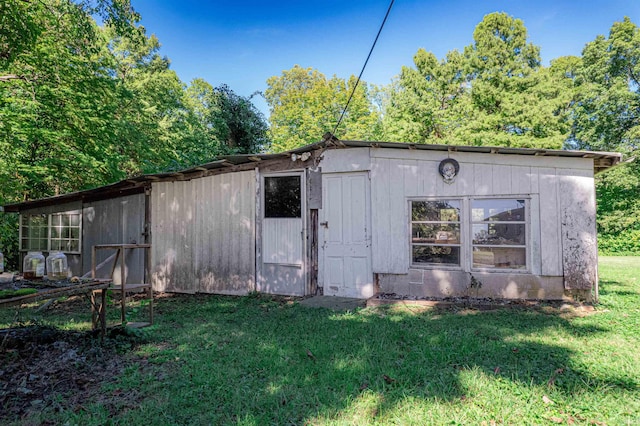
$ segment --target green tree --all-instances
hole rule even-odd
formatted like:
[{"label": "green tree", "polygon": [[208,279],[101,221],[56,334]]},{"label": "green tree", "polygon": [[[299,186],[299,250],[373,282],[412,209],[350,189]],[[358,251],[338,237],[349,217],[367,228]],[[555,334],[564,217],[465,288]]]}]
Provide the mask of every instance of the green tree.
[{"label": "green tree", "polygon": [[[114,87],[101,51],[103,45],[99,30],[90,15],[99,15],[105,24],[114,26],[120,34],[128,32],[138,17],[127,0],[106,0],[77,2],[61,0],[19,1],[0,1],[0,117],[0,204],[55,194],[101,183],[111,173],[92,153],[99,145],[101,131],[108,127],[104,104],[108,104]],[[12,215],[3,215],[0,219],[0,245],[4,250],[10,268],[17,268],[17,218]]]},{"label": "green tree", "polygon": [[3,163],[0,172],[4,200],[27,199],[76,189],[101,182],[101,176],[110,173],[99,165],[90,153],[100,136],[100,128],[105,122],[102,105],[114,88],[100,54],[100,39],[99,32],[93,21],[79,5],[68,1],[54,2],[29,2],[29,18],[39,29],[34,42],[13,55],[0,72],[3,76],[16,76],[0,82],[0,150]]},{"label": "green tree", "polygon": [[618,150],[629,152],[637,150],[640,138],[640,29],[626,17],[622,22],[614,23],[607,38],[600,36],[586,45],[583,51],[582,63],[577,76],[579,88],[578,97],[573,110],[575,117],[573,131],[568,146],[572,148],[585,148],[599,150]]},{"label": "green tree", "polygon": [[105,30],[105,35],[115,91],[112,102],[103,106],[110,108],[114,124],[107,133],[109,143],[105,145],[110,153],[104,158],[111,168],[119,171],[121,177],[163,170],[178,158],[175,134],[179,134],[184,124],[182,111],[184,86],[174,71],[170,69],[170,60],[159,54],[160,44],[155,35],[147,36],[144,27],[136,26],[134,32],[119,37],[109,26]]},{"label": "green tree", "polygon": [[185,91],[183,100],[186,127],[183,133],[180,145],[177,150],[181,159],[176,167],[180,168],[206,162],[218,155],[240,153],[244,154],[265,151],[269,146],[268,133],[268,127],[263,115],[252,103],[250,98],[240,96],[236,94],[226,85],[215,88],[203,79],[197,78],[192,81]]},{"label": "green tree", "polygon": [[251,103],[251,98],[238,95],[226,85],[222,85],[214,89],[215,97],[215,109],[216,117],[215,122],[218,139],[223,143],[228,153],[250,153],[261,152],[269,148],[268,127],[264,115]]},{"label": "green tree", "polygon": [[528,41],[527,31],[522,20],[514,18],[504,13],[490,13],[480,22],[473,33],[474,43],[463,50],[468,61],[468,73],[471,83],[472,115],[458,133],[458,138],[468,144],[547,148],[560,148],[569,133],[567,113],[571,95],[564,89],[571,84],[570,80],[540,65],[540,49]]},{"label": "green tree", "polygon": [[471,100],[467,77],[465,73],[465,60],[459,52],[454,50],[448,53],[446,59],[439,61],[434,54],[420,48],[413,59],[416,68],[403,66],[398,81],[394,84],[385,104],[385,114],[383,120],[385,139],[401,141],[455,144],[454,135],[468,115]]},{"label": "green tree", "polygon": [[[626,17],[623,21],[614,23],[607,37],[599,36],[584,47],[582,61],[575,74],[577,95],[572,112],[574,119],[571,137],[566,144],[568,148],[614,151],[622,152],[628,157],[637,157],[640,140],[640,29]],[[596,183],[598,210],[598,227],[602,248],[610,252],[624,252],[640,254],[640,168],[636,159],[634,163],[622,166],[598,176]]]},{"label": "green tree", "polygon": [[[159,53],[160,43],[156,37],[147,35],[144,27],[137,25],[139,17],[131,7],[129,0],[28,0],[0,1],[0,179],[0,204],[31,199],[103,185],[129,176],[191,166],[206,161],[221,153],[238,153],[263,149],[268,145],[265,120],[247,98],[238,96],[227,86],[212,89],[205,81],[198,81],[189,91],[170,67],[170,60]],[[2,247],[15,247],[17,234],[3,233]],[[0,224],[3,230],[16,227],[15,218],[4,217]],[[95,23],[96,16],[103,22],[102,28]]]},{"label": "green tree", "polygon": [[568,108],[570,104],[570,91],[565,90],[573,84],[571,79],[540,66],[539,48],[527,41],[527,32],[522,21],[503,13],[493,13],[484,17],[474,31],[474,43],[464,48],[464,53],[450,51],[444,60],[439,61],[433,54],[421,49],[414,56],[414,67],[403,67],[395,90],[389,97],[384,110],[384,131],[387,138],[426,143],[559,148],[569,133]]},{"label": "green tree", "polygon": [[[338,122],[349,96],[356,84],[357,79],[353,76],[346,81],[335,76],[329,79],[317,70],[296,65],[292,69],[284,71],[281,76],[273,76],[267,80],[268,87],[264,95],[270,107],[270,137],[272,141],[272,149],[277,152],[291,149],[308,144],[320,141],[325,133],[333,131]],[[366,83],[361,81],[355,91],[347,112],[335,133],[341,139],[375,139],[379,128],[379,119],[378,112],[373,106]]]}]

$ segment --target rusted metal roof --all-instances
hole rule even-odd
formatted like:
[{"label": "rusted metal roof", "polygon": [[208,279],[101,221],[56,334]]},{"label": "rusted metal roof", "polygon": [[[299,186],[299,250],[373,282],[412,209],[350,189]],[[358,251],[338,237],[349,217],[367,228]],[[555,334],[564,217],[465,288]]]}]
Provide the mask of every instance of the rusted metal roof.
[{"label": "rusted metal roof", "polygon": [[622,153],[583,151],[481,146],[447,145],[391,142],[358,141],[340,140],[327,133],[322,141],[282,153],[233,155],[222,156],[211,162],[183,170],[178,171],[143,175],[123,180],[109,185],[41,199],[5,205],[3,209],[6,212],[19,212],[23,210],[76,201],[91,201],[144,192],[153,181],[164,180],[187,180],[197,178],[213,171],[236,171],[240,167],[244,167],[264,161],[287,158],[294,154],[300,154],[317,150],[363,147],[368,148],[388,148],[397,149],[476,153],[510,155],[542,156],[578,158],[593,158],[595,174],[618,164],[622,159]]}]

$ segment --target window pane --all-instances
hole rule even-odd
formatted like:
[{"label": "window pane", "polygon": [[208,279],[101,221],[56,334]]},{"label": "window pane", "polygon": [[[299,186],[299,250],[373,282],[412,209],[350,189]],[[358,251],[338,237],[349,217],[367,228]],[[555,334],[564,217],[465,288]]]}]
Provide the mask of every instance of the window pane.
[{"label": "window pane", "polygon": [[525,245],[525,224],[488,223],[484,223],[482,224],[473,224],[473,244],[490,245]]},{"label": "window pane", "polygon": [[74,252],[78,252],[80,251],[79,246],[79,241],[77,240],[72,240],[71,242],[70,240],[68,247],[69,247],[69,251]]},{"label": "window pane", "polygon": [[430,243],[453,244],[460,244],[460,224],[418,224],[414,223],[412,226],[412,243]]},{"label": "window pane", "polygon": [[71,238],[75,239],[79,239],[80,229],[78,228],[71,228]]},{"label": "window pane", "polygon": [[442,200],[438,201],[412,201],[412,221],[451,221],[455,222],[459,221],[460,215],[460,200]]},{"label": "window pane", "polygon": [[474,222],[481,221],[525,221],[525,200],[503,199],[484,199],[480,200],[472,200],[472,219]]},{"label": "window pane", "polygon": [[79,226],[80,222],[80,216],[77,214],[71,214],[69,220],[70,218],[70,226],[77,227]]},{"label": "window pane", "polygon": [[28,226],[33,227],[37,227],[46,226],[48,225],[47,220],[47,216],[45,215],[28,215]]},{"label": "window pane", "polygon": [[460,247],[444,246],[412,246],[412,260],[414,264],[437,264],[460,265]]},{"label": "window pane", "polygon": [[37,239],[33,238],[35,239],[29,239],[26,244],[26,250],[35,251],[46,251],[47,249],[47,240],[45,239]]},{"label": "window pane", "polygon": [[284,176],[282,177],[265,177],[265,218],[301,218],[301,181],[300,176]]},{"label": "window pane", "polygon": [[482,268],[516,269],[526,269],[526,248],[504,248],[474,247],[473,252],[473,267]]}]

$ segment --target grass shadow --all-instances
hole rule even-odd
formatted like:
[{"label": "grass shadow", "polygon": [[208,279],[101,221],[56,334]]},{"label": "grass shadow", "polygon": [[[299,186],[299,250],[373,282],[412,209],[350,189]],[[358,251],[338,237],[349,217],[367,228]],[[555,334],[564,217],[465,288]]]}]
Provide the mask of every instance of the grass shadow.
[{"label": "grass shadow", "polygon": [[[580,355],[581,347],[566,342],[584,341],[610,330],[606,327],[589,323],[578,324],[560,315],[525,309],[450,312],[446,311],[404,312],[388,307],[337,314],[329,310],[305,308],[289,300],[260,296],[245,298],[206,296],[180,296],[166,305],[158,304],[160,323],[154,332],[159,346],[149,345],[148,359],[173,371],[168,382],[146,382],[141,376],[132,381],[131,386],[148,388],[150,399],[140,409],[167,424],[207,423],[294,424],[333,422],[362,423],[384,421],[401,414],[409,401],[419,413],[430,407],[446,406],[450,409],[476,401],[505,399],[498,410],[508,422],[517,421],[520,413],[509,406],[545,392],[566,400],[599,389],[607,389],[614,394],[638,391],[637,379],[611,371],[594,374]],[[525,409],[545,411],[548,407],[539,406]]]}]

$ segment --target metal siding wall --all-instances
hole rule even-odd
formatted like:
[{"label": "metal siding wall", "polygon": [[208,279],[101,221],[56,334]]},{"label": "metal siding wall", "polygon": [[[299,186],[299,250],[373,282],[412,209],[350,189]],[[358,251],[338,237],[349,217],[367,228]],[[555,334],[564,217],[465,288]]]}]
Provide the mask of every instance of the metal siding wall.
[{"label": "metal siding wall", "polygon": [[[137,194],[93,202],[85,204],[82,210],[83,214],[82,223],[83,230],[82,253],[83,274],[91,271],[91,254],[93,245],[104,244],[143,243],[145,200],[145,194]],[[142,283],[144,278],[144,250],[129,250],[127,254],[126,263],[127,268],[126,273],[127,281],[131,283]],[[110,250],[100,250],[97,254],[97,265],[103,261],[115,252]],[[110,271],[111,262],[98,271],[99,277],[106,277]],[[114,280],[119,284],[119,265],[114,273]]]},{"label": "metal siding wall", "polygon": [[[447,155],[443,153],[427,153],[423,152],[379,149],[372,151],[371,175],[372,211],[372,251],[373,271],[377,273],[408,274],[409,260],[408,197],[441,197],[509,195],[529,195],[530,229],[531,271],[535,274],[554,276],[563,276],[562,253],[559,181],[556,175],[556,168],[542,168],[546,162],[561,165],[565,168],[570,165],[576,167],[565,172],[570,175],[590,174],[585,164],[591,160],[541,157],[498,156],[486,154],[453,153],[449,155],[460,162],[460,172],[452,184],[445,184],[438,171],[438,165]],[[514,164],[505,164],[510,161]]]},{"label": "metal siding wall", "polygon": [[154,288],[160,291],[220,293],[225,294],[245,294],[253,289],[255,283],[255,171],[224,174],[201,178],[186,182],[161,182],[152,184],[152,214],[153,276]]}]

